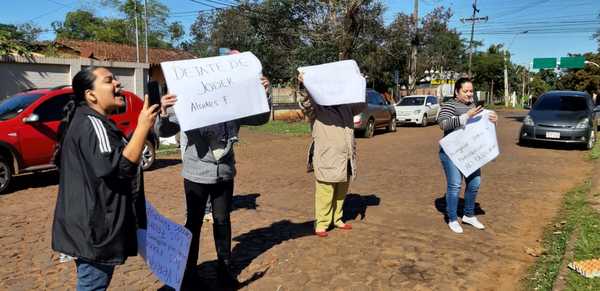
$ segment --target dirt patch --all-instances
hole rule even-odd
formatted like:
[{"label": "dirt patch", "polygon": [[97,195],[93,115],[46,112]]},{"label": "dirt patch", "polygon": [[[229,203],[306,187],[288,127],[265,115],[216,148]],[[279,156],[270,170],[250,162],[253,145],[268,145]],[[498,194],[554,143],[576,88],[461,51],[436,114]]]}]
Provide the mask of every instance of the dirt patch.
[{"label": "dirt patch", "polygon": [[[580,183],[592,167],[584,161],[585,151],[520,147],[516,145],[519,121],[524,112],[502,112],[498,128],[501,156],[483,169],[482,186],[478,199],[480,218],[487,228],[484,232],[466,226],[463,235],[453,234],[445,225],[442,211],[445,180],[438,157],[438,141],[442,133],[435,125],[424,128],[400,127],[396,133],[380,133],[370,139],[358,139],[359,177],[351,186],[346,216],[355,227],[350,231],[333,231],[329,238],[321,239],[312,235],[314,177],[305,172],[305,158],[309,137],[277,136],[243,130],[241,143],[236,147],[238,174],[235,192],[236,207],[232,215],[235,266],[247,290],[388,290],[511,290],[517,288],[522,275],[534,259],[523,251],[527,247],[537,247],[543,228],[555,214],[563,194],[571,187]],[[54,182],[36,183],[37,176],[23,177],[18,191],[0,197],[0,289],[18,290],[41,289],[65,290],[65,286],[74,286],[74,267],[72,263],[59,264],[57,255],[50,250],[50,230],[57,188]],[[159,211],[179,223],[184,223],[185,206],[178,154],[157,161],[158,168],[146,173],[147,197]],[[114,290],[157,289],[162,286],[152,275],[139,258],[133,258],[117,269],[112,285]],[[210,224],[203,227],[199,267],[204,278],[203,283],[213,289],[215,251]]]}]

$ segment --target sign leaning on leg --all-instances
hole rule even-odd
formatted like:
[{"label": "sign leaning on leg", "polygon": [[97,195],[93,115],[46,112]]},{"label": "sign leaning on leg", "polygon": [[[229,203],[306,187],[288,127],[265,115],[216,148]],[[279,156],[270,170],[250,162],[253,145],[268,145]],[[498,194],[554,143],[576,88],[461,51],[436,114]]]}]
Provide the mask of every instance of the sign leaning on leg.
[{"label": "sign leaning on leg", "polygon": [[147,229],[140,229],[137,231],[138,247],[139,252],[150,269],[158,278],[164,284],[178,290],[180,289],[186,265],[192,235],[191,232],[181,225],[177,224],[163,216],[146,200]]}]

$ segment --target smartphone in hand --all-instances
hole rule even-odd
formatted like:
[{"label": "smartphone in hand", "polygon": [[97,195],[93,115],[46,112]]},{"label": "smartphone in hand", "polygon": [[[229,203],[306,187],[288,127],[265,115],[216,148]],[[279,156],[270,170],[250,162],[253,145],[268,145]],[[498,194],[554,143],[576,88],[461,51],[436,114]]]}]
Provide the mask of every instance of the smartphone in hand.
[{"label": "smartphone in hand", "polygon": [[476,104],[477,107],[483,107],[485,104],[485,100],[478,100]]},{"label": "smartphone in hand", "polygon": [[156,104],[160,106],[161,102],[160,100],[161,98],[159,89],[159,85],[157,81],[151,81],[147,83],[148,94],[149,102],[149,106],[151,106]]}]

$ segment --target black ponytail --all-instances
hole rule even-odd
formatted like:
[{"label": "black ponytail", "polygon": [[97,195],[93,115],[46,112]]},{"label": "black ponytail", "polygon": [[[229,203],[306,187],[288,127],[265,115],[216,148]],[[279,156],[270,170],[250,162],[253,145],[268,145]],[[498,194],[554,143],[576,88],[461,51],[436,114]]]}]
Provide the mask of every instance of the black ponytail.
[{"label": "black ponytail", "polygon": [[472,83],[472,81],[470,78],[462,77],[455,82],[455,83],[453,95],[455,99],[457,97],[457,93],[455,93],[461,89],[462,89],[463,84],[468,83]]},{"label": "black ponytail", "polygon": [[62,145],[64,140],[64,136],[72,120],[76,110],[78,107],[85,104],[85,94],[86,90],[93,89],[96,76],[93,74],[97,67],[90,66],[78,72],[74,77],[72,81],[72,87],[74,94],[63,109],[63,117],[59,126],[57,134],[57,143],[55,146],[54,153],[52,159],[52,163],[58,167],[60,167],[60,161]]}]

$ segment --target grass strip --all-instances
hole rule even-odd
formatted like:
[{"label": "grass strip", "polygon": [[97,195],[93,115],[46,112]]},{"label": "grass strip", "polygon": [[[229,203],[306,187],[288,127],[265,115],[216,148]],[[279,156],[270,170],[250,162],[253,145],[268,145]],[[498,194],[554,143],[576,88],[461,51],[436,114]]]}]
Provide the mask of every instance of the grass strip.
[{"label": "grass strip", "polygon": [[310,124],[306,122],[287,122],[285,121],[275,120],[260,126],[247,126],[248,129],[252,131],[271,134],[280,135],[286,135],[299,136],[306,135],[310,134]]}]

